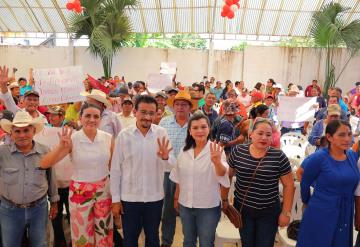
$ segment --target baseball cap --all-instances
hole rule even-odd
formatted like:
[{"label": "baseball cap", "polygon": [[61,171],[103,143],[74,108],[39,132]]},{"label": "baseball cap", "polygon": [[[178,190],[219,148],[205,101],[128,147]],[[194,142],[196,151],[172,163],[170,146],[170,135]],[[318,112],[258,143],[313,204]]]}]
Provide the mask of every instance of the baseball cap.
[{"label": "baseball cap", "polygon": [[155,98],[160,97],[164,98],[166,100],[168,98],[165,93],[161,92],[157,92],[155,95]]},{"label": "baseball cap", "polygon": [[65,115],[65,111],[62,107],[58,106],[53,106],[55,107],[49,107],[47,112],[51,114]]},{"label": "baseball cap", "polygon": [[339,105],[337,104],[332,104],[327,107],[327,111],[328,115],[336,115],[340,116],[341,114],[341,109]]},{"label": "baseball cap", "polygon": [[118,94],[121,95],[128,95],[129,93],[127,88],[125,87],[120,87]]},{"label": "baseball cap", "polygon": [[12,82],[14,83],[11,83],[8,87],[10,90],[17,87],[19,88],[19,86],[17,82]]},{"label": "baseball cap", "polygon": [[170,93],[168,92],[174,91],[178,92],[178,89],[176,88],[171,87],[173,86],[166,86],[164,90],[166,94],[167,93]]},{"label": "baseball cap", "polygon": [[34,95],[38,97],[39,97],[39,93],[37,91],[33,90],[30,90],[24,93],[24,97],[26,97],[30,95]]},{"label": "baseball cap", "polygon": [[12,121],[14,117],[14,113],[8,110],[2,110],[4,111],[0,112],[0,120],[2,119],[6,119],[10,121]]},{"label": "baseball cap", "polygon": [[274,99],[274,96],[271,94],[267,94],[265,97],[265,99],[270,98]]},{"label": "baseball cap", "polygon": [[230,115],[235,114],[239,111],[238,106],[235,102],[229,99],[228,99],[226,100],[225,100],[223,104],[224,114],[226,115]]}]

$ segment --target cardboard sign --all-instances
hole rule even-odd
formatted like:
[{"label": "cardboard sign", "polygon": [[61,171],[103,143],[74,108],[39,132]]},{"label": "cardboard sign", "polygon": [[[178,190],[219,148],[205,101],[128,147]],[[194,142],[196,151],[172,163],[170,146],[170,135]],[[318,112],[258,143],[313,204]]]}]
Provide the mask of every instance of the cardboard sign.
[{"label": "cardboard sign", "polygon": [[33,75],[35,82],[35,90],[39,92],[40,96],[40,105],[49,105],[66,103],[71,102],[83,101],[84,97],[79,94],[85,90],[82,82],[84,78],[82,67],[78,66],[73,66],[71,67],[58,68],[44,69],[34,69]]},{"label": "cardboard sign", "polygon": [[277,113],[279,121],[300,122],[309,121],[313,119],[315,114],[316,97],[297,97],[279,96],[279,105]]},{"label": "cardboard sign", "polygon": [[175,75],[176,73],[177,67],[176,63],[172,63],[162,62],[160,68],[160,74],[162,74]]},{"label": "cardboard sign", "polygon": [[147,86],[150,91],[153,92],[157,92],[162,90],[167,86],[171,86],[172,84],[172,75],[164,74],[149,74],[146,83],[147,81]]}]

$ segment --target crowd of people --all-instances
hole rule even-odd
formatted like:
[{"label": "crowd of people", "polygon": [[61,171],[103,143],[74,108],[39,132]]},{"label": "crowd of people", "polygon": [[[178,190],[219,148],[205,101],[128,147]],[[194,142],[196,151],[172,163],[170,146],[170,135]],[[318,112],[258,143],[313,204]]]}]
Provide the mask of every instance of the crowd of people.
[{"label": "crowd of people", "polygon": [[[185,247],[195,247],[198,241],[204,247],[214,246],[216,229],[222,212],[233,205],[244,223],[238,234],[243,247],[273,247],[277,229],[289,225],[294,194],[294,174],[289,160],[280,147],[280,137],[290,131],[305,135],[316,151],[306,158],[295,174],[301,185],[301,197],[305,206],[297,246],[352,246],[354,218],[356,230],[360,230],[360,190],[357,186],[360,178],[358,167],[359,144],[355,139],[360,132],[359,126],[353,132],[349,122],[350,115],[360,116],[360,82],[355,83],[355,89],[344,95],[340,88],[330,88],[325,99],[316,80],[305,88],[291,83],[286,87],[270,79],[265,83],[258,82],[252,90],[243,82],[226,80],[224,85],[213,77],[185,87],[173,77],[173,83],[159,92],[152,92],[143,81],[125,82],[124,77],[99,78],[98,82],[107,93],[95,87],[88,78],[84,80],[84,101],[48,106],[39,106],[40,95],[35,89],[36,81],[29,70],[29,79],[20,78],[16,81],[15,70],[10,75],[8,67],[0,67],[0,139],[0,246],[11,247],[29,245],[43,247],[48,245],[47,228],[48,218],[52,223],[56,246],[137,246],[141,230],[145,235],[145,247],[168,246],[173,244],[176,225],[176,216],[180,216]],[[281,95],[292,97],[316,97],[314,121],[298,122],[279,121],[277,114]],[[60,128],[57,146],[51,147],[38,143],[35,137],[43,128]],[[64,210],[71,229],[71,243],[66,242],[63,226]],[[234,196],[228,194],[234,175],[236,179]],[[282,202],[279,195],[279,183],[283,186]],[[123,239],[118,230],[123,229]],[[315,189],[311,196],[311,185]]]}]

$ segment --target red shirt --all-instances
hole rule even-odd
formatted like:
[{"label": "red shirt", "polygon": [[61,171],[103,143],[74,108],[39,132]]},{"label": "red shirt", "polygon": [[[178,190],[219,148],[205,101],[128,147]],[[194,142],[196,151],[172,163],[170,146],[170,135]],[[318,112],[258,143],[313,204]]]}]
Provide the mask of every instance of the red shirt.
[{"label": "red shirt", "polygon": [[[306,87],[305,92],[305,97],[311,97],[311,91],[314,86],[313,85],[310,85]],[[321,93],[321,88],[317,85],[315,85],[315,86],[317,89],[319,93],[320,95]]]}]

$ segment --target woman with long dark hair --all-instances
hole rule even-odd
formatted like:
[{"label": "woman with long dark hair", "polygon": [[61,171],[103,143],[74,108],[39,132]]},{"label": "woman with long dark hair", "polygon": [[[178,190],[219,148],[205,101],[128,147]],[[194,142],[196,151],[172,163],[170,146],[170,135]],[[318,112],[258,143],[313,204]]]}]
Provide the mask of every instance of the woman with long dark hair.
[{"label": "woman with long dark hair", "polygon": [[176,183],[176,190],[174,198],[174,206],[179,211],[183,229],[184,239],[183,247],[196,247],[197,239],[199,237],[200,246],[210,247],[214,245],[216,227],[219,221],[221,213],[221,198],[219,189],[220,185],[228,188],[230,185],[228,175],[228,167],[223,149],[219,144],[209,141],[210,125],[208,118],[203,113],[196,113],[189,119],[187,135],[184,148],[178,156],[176,167],[171,171],[170,179]]},{"label": "woman with long dark hair", "polygon": [[221,96],[220,94],[220,99],[225,100],[228,98],[228,93],[232,88],[233,90],[233,82],[232,84],[231,80],[226,80],[225,83],[225,88],[223,90]]},{"label": "woman with long dark hair", "polygon": [[[304,171],[301,182],[301,194],[302,200],[306,208],[304,212],[299,232],[297,246],[300,247],[326,247],[330,246],[335,247],[348,247],[353,246],[353,228],[354,196],[355,190],[359,182],[360,177],[357,165],[358,155],[349,149],[352,142],[352,133],[350,123],[343,121],[335,120],[328,123],[326,127],[325,134],[328,144],[328,148],[324,148],[314,153],[304,160],[302,164]],[[315,181],[314,192],[310,197],[310,187]]]}]

